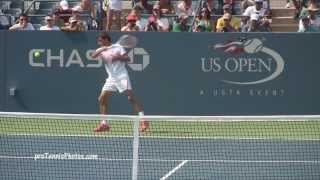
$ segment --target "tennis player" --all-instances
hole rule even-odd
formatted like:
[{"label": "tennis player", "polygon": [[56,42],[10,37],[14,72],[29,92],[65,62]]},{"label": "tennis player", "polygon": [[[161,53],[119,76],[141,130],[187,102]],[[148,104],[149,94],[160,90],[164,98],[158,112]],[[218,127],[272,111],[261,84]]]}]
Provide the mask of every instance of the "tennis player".
[{"label": "tennis player", "polygon": [[[129,102],[132,106],[135,113],[138,113],[139,116],[143,116],[144,113],[140,105],[137,101],[132,90],[131,84],[128,72],[126,68],[126,64],[130,59],[126,52],[124,48],[118,45],[111,44],[111,37],[105,32],[103,32],[98,35],[97,40],[97,44],[101,47],[91,54],[91,57],[94,58],[100,57],[104,63],[106,71],[108,76],[102,89],[99,98],[99,108],[101,114],[107,114],[107,101],[109,96],[114,92],[118,92],[123,94],[127,96]],[[98,132],[109,131],[110,127],[106,120],[102,120],[93,131]],[[145,131],[148,127],[148,122],[141,118],[140,123],[140,130],[141,132]]]}]

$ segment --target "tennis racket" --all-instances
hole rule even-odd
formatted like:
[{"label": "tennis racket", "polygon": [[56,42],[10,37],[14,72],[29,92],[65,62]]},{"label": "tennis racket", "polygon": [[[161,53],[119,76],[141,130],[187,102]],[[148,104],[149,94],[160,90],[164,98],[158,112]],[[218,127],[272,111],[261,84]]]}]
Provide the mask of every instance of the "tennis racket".
[{"label": "tennis racket", "polygon": [[125,48],[132,48],[136,47],[138,43],[138,39],[134,36],[126,34],[124,35],[122,35],[115,44],[121,46]]}]

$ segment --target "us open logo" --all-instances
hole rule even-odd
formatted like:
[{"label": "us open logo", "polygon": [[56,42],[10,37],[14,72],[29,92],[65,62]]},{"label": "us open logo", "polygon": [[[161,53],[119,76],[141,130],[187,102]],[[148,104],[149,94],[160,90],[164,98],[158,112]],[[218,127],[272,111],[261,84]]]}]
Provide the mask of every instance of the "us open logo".
[{"label": "us open logo", "polygon": [[252,39],[248,39],[243,41],[228,41],[230,42],[216,44],[210,47],[214,50],[215,53],[222,51],[224,55],[220,57],[221,56],[216,56],[208,58],[201,58],[201,70],[206,73],[212,72],[215,73],[222,73],[225,75],[220,78],[223,82],[230,84],[243,85],[250,85],[259,84],[274,80],[281,75],[284,69],[285,63],[283,59],[279,53],[272,49],[264,46],[262,41],[257,38]]}]

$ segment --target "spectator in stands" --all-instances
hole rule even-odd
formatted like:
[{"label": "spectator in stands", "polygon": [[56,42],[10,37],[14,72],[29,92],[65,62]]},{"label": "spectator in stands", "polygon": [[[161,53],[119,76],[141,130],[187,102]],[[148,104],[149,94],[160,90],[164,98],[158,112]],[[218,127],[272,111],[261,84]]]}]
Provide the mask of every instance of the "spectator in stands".
[{"label": "spectator in stands", "polygon": [[[223,7],[225,5],[230,5],[230,8],[231,12],[229,13],[234,14],[235,14],[235,8],[234,10],[235,0],[223,0],[223,2],[223,6],[220,6],[221,7],[222,7],[220,11],[221,12],[223,12]],[[219,0],[221,1],[222,1],[222,0]]]},{"label": "spectator in stands", "polygon": [[70,17],[69,21],[69,25],[62,27],[61,28],[62,31],[73,32],[80,32],[85,31],[85,29],[82,25],[81,27],[81,22],[78,21],[76,17],[72,16],[73,17]]},{"label": "spectator in stands", "polygon": [[195,26],[194,32],[206,32],[206,29],[203,25],[199,24],[200,25],[196,25],[196,28]]},{"label": "spectator in stands", "polygon": [[35,30],[32,24],[28,22],[28,16],[25,14],[21,14],[19,17],[19,21],[18,23],[14,25],[9,28],[10,31],[23,30]]},{"label": "spectator in stands", "polygon": [[[211,14],[212,15],[217,14],[215,8],[215,2],[214,4],[215,0],[206,0],[205,6],[202,6],[208,8],[210,10]],[[223,6],[221,3],[221,8]],[[219,1],[219,5],[220,7],[220,3]],[[220,1],[222,0],[218,0]],[[221,12],[220,14],[222,14]]]},{"label": "spectator in stands", "polygon": [[202,0],[202,4],[200,5],[200,9],[205,8],[207,8],[210,12],[211,15],[217,14],[216,13],[215,5],[214,4],[215,0]]},{"label": "spectator in stands", "polygon": [[[151,13],[153,8],[153,6],[148,3],[148,0],[133,0],[135,8],[136,7],[138,7],[144,11],[148,12],[146,13]],[[103,1],[107,1],[109,0],[105,0]]]},{"label": "spectator in stands", "polygon": [[260,31],[258,30],[260,25],[259,24],[260,20],[260,16],[257,14],[252,14],[250,18],[248,32],[256,32]]},{"label": "spectator in stands", "polygon": [[[168,19],[164,17],[162,17],[162,12],[160,10],[160,6],[159,4],[155,4],[152,11],[152,15],[150,15],[154,17],[156,22],[155,21],[157,28],[157,30],[163,32],[168,32],[170,27]],[[153,19],[154,18],[149,18],[149,24],[151,19],[152,21]],[[153,26],[153,21],[152,24]]]},{"label": "spectator in stands", "polygon": [[61,27],[68,24],[69,23],[69,19],[72,15],[73,12],[71,8],[69,8],[69,5],[67,0],[61,0],[58,7],[56,7],[55,11],[54,9],[54,14],[57,19],[56,20],[56,25],[57,23],[59,27]]},{"label": "spectator in stands", "polygon": [[121,19],[122,5],[122,1],[120,0],[108,0],[108,3],[105,3],[105,7],[106,6],[104,9],[106,13],[106,28],[104,28],[108,31],[110,31],[112,27],[114,17],[115,19],[115,24],[116,24],[115,28],[116,30],[120,30],[121,28]]},{"label": "spectator in stands", "polygon": [[250,18],[252,14],[257,14],[261,17],[266,15],[267,9],[266,10],[263,6],[263,0],[255,0],[255,4],[256,5],[247,7],[243,14],[243,16],[246,16],[248,20]]},{"label": "spectator in stands", "polygon": [[148,23],[146,27],[145,26],[145,31],[158,31],[159,29],[157,22],[157,20],[154,16],[150,16],[148,19]]},{"label": "spectator in stands", "polygon": [[77,11],[73,11],[72,17],[76,17],[74,18],[78,21],[77,22],[81,28],[82,29],[86,30],[84,31],[88,30],[88,23],[87,22],[82,20],[81,17],[80,13]]},{"label": "spectator in stands", "polygon": [[240,32],[248,32],[250,27],[250,21],[243,21],[245,20],[241,21],[240,30]]},{"label": "spectator in stands", "polygon": [[177,5],[177,12],[175,12],[179,15],[182,14],[187,15],[189,16],[194,15],[194,10],[192,8],[192,0],[182,0],[178,2]]},{"label": "spectator in stands", "polygon": [[223,22],[223,26],[219,27],[217,30],[217,32],[234,32],[236,31],[231,24],[232,15],[229,13],[225,13],[222,18],[223,18],[224,24]]},{"label": "spectator in stands", "polygon": [[247,7],[255,5],[254,4],[254,0],[241,0],[241,12],[244,13],[244,12],[247,8]]},{"label": "spectator in stands", "polygon": [[7,30],[8,29],[10,25],[9,18],[5,15],[3,14],[1,8],[0,11],[0,30],[5,29],[3,30]]},{"label": "spectator in stands", "polygon": [[[257,1],[255,0],[242,0],[241,5],[241,11],[244,13],[247,8],[251,6],[254,6]],[[262,2],[262,6],[264,9],[268,9],[268,2],[265,0],[261,0]]]},{"label": "spectator in stands", "polygon": [[213,20],[211,18],[210,12],[208,8],[202,8],[198,15],[197,14],[196,23],[196,28],[203,28],[203,27],[205,28],[205,32],[214,32],[215,30],[215,24]]},{"label": "spectator in stands", "polygon": [[46,25],[40,27],[40,30],[53,31],[58,31],[61,29],[57,26],[55,26],[55,22],[53,17],[51,16],[53,15],[48,15],[45,17],[45,21]]},{"label": "spectator in stands", "polygon": [[123,27],[122,27],[121,31],[131,32],[134,31],[139,31],[139,27],[136,24],[137,17],[133,14],[129,14],[127,17],[127,24]]},{"label": "spectator in stands", "polygon": [[[97,22],[97,11],[95,6],[93,2],[91,1],[93,0],[80,0],[79,4],[78,4],[71,9],[74,11],[78,11],[76,12],[84,13],[88,12],[90,15],[92,19],[92,27],[96,27],[96,29],[98,25]],[[112,4],[112,0],[110,0],[110,4]]]},{"label": "spectator in stands", "polygon": [[159,3],[160,10],[162,14],[174,14],[175,12],[175,10],[173,6],[172,5],[171,0],[158,0],[160,1],[156,3]]},{"label": "spectator in stands", "polygon": [[319,8],[318,7],[318,3],[317,0],[308,0],[307,2],[303,3],[302,4],[301,13],[300,11],[299,17],[306,16],[304,15],[309,15],[309,8],[311,7],[315,9]]},{"label": "spectator in stands", "polygon": [[[241,24],[240,26],[241,22],[240,19],[235,16],[233,16],[231,15],[231,19],[230,24],[234,30],[239,31]],[[222,29],[220,28],[224,27],[224,23],[225,21],[223,17],[222,17],[217,20],[216,30],[217,29]],[[229,4],[227,4],[223,6],[223,14],[231,14],[231,7]]]},{"label": "spectator in stands", "polygon": [[[300,6],[297,0],[291,0],[293,3],[293,4],[296,10],[297,8],[297,11],[300,7]],[[286,6],[284,7],[289,8],[291,7],[290,0],[288,0],[286,0]]]},{"label": "spectator in stands", "polygon": [[[302,17],[305,16],[309,16],[310,24],[311,24],[318,28],[319,30],[320,28],[320,19],[317,14],[318,14],[319,10],[319,7],[318,9],[317,4],[310,3],[309,7],[308,7],[304,13],[302,13]],[[302,21],[300,18],[299,24],[299,28],[302,28],[303,24],[302,26]]]},{"label": "spectator in stands", "polygon": [[134,9],[131,10],[130,14],[134,14],[132,15],[136,16],[137,20],[136,19],[136,24],[139,28],[139,31],[144,31],[148,23],[148,20],[143,18],[141,18],[141,8],[139,6],[135,6]]},{"label": "spectator in stands", "polygon": [[271,30],[270,24],[265,22],[265,20],[257,14],[252,14],[250,18],[248,32],[270,32]]},{"label": "spectator in stands", "polygon": [[299,27],[298,32],[319,32],[319,29],[310,23],[310,18],[307,16],[303,16],[302,18],[301,16],[302,26],[303,27]]},{"label": "spectator in stands", "polygon": [[188,16],[185,14],[179,14],[178,19],[173,23],[172,32],[185,32],[189,31],[189,27],[187,25],[187,20]]},{"label": "spectator in stands", "polygon": [[[314,5],[310,5],[308,8],[308,13],[303,16],[308,16],[309,18],[310,24],[314,26],[314,27],[319,29],[320,31],[320,19],[317,15],[317,12],[320,10]],[[303,26],[302,18],[301,20],[300,18],[299,24],[299,28],[300,30]]]},{"label": "spectator in stands", "polygon": [[[263,0],[255,0],[255,4],[256,5],[247,7],[247,8],[243,14],[244,17],[242,18],[243,24],[249,24],[253,22],[248,22],[252,20],[251,18],[254,17],[253,14],[257,14],[259,17],[259,23],[261,19],[262,23],[265,27],[270,27],[271,19],[271,11],[263,7]],[[266,18],[261,18],[264,17]]]},{"label": "spectator in stands", "polygon": [[[294,19],[297,19],[302,16],[300,13],[301,9],[303,9],[309,6],[307,5],[306,1],[317,1],[315,0],[291,0],[293,4],[296,11],[295,16],[294,14]],[[286,8],[290,8],[290,0],[287,0]]]}]

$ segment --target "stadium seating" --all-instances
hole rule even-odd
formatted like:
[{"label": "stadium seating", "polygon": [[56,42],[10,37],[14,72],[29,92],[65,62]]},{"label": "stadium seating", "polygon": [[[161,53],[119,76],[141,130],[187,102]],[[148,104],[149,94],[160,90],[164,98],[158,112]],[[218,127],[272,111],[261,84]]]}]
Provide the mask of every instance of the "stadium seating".
[{"label": "stadium seating", "polygon": [[45,15],[30,15],[29,17],[29,21],[33,24],[43,24],[44,19]]},{"label": "stadium seating", "polygon": [[17,17],[22,13],[22,9],[18,8],[9,8],[11,9],[7,9],[3,11],[4,14],[8,14],[13,16],[16,17]]},{"label": "stadium seating", "polygon": [[39,10],[44,9],[51,9],[55,8],[58,4],[58,2],[56,1],[40,1],[42,2],[37,2],[35,3],[39,6],[38,7]]},{"label": "stadium seating", "polygon": [[51,9],[39,9],[35,11],[34,14],[42,15],[46,15],[47,14],[52,13],[53,10]]},{"label": "stadium seating", "polygon": [[37,30],[39,30],[42,25],[43,24],[33,24],[34,28]]},{"label": "stadium seating", "polygon": [[24,7],[24,1],[18,0],[12,0],[10,6],[10,8],[16,8],[23,9]]},{"label": "stadium seating", "polygon": [[[36,0],[31,4],[30,4],[26,10],[28,12],[29,18],[31,23],[35,25],[36,29],[38,29],[37,27],[41,26],[41,24],[43,24],[44,17],[48,14],[53,12],[54,8],[58,6],[60,1],[61,0]],[[91,19],[89,13],[86,12],[81,14],[81,19],[87,23],[85,24],[91,24]],[[70,7],[74,7],[79,1],[75,0],[69,0],[69,5]],[[95,0],[95,3],[97,7],[101,7],[100,4],[101,3],[97,0]]]},{"label": "stadium seating", "polygon": [[[51,12],[52,12],[53,8],[57,6],[60,0],[2,0],[0,2],[0,7],[4,15],[10,15],[16,18],[23,12],[27,12],[30,17],[32,23],[37,24],[42,24],[44,16]],[[284,8],[286,1],[282,0],[269,0],[273,15],[274,20],[272,25],[274,31],[296,31],[298,22],[292,18],[296,11],[292,8],[286,9]],[[123,0],[123,11],[122,15],[123,21],[121,22],[125,23],[125,18],[132,8],[134,1],[128,0]],[[101,24],[105,15],[102,9],[102,0],[93,0],[96,6],[98,11],[97,16]],[[236,0],[234,5],[235,13],[240,16],[241,13],[241,0]],[[68,0],[70,7],[74,7],[80,0]],[[177,15],[166,15],[171,23],[176,19],[177,19]],[[214,0],[215,8],[217,10],[221,8],[218,2],[220,0]],[[83,19],[90,24],[91,18],[90,20],[89,15],[83,15]],[[193,0],[192,5],[194,9],[198,4],[200,0]],[[142,15],[143,18],[147,18],[150,14],[144,12]],[[179,0],[171,0],[172,4],[175,6]],[[148,3],[153,4],[158,0],[148,0]],[[320,0],[318,0],[319,5],[320,7]],[[189,18],[192,19],[192,17]]]}]

